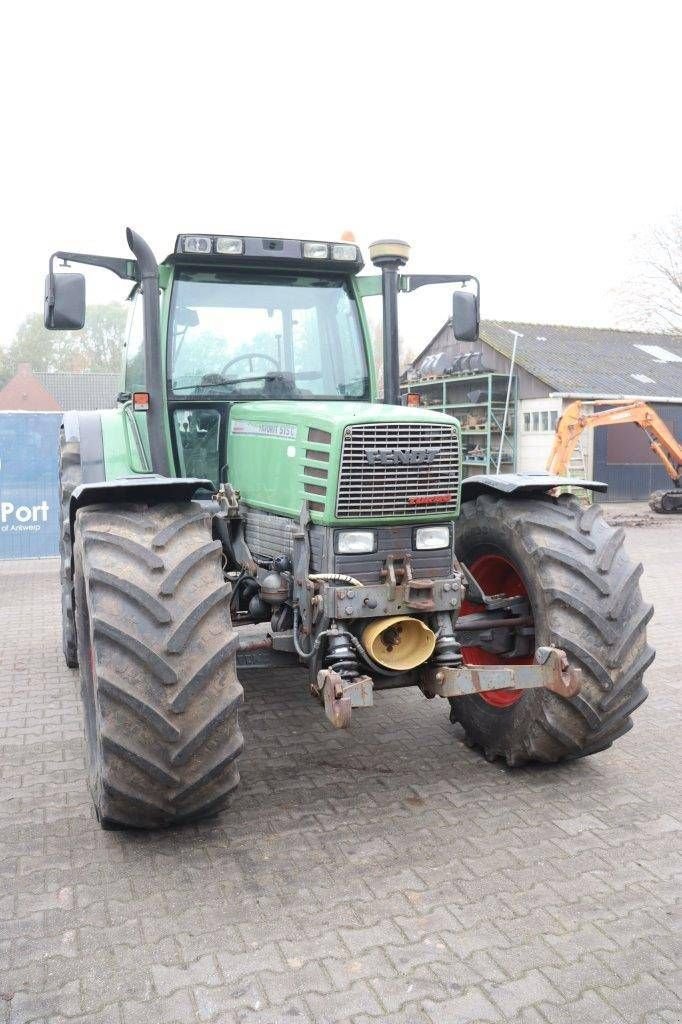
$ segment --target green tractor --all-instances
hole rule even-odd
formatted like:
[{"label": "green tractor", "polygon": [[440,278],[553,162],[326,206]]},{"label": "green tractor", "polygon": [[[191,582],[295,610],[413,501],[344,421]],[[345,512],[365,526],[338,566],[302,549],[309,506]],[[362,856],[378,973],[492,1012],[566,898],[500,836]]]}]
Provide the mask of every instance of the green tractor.
[{"label": "green tractor", "polygon": [[[467,743],[511,766],[569,759],[603,750],[631,727],[630,715],[647,696],[641,677],[654,656],[644,634],[651,610],[639,593],[640,566],[633,564],[623,548],[623,532],[606,524],[597,505],[585,507],[559,489],[577,481],[543,475],[483,475],[461,480],[460,424],[449,416],[399,402],[397,295],[431,284],[453,282],[452,324],[456,338],[474,343],[479,333],[478,282],[469,275],[410,275],[402,272],[410,249],[396,240],[375,243],[369,253],[380,274],[363,277],[361,252],[354,243],[217,235],[182,235],[160,267],[146,241],[128,229],[129,259],[57,251],[46,279],[45,322],[49,329],[79,329],[85,320],[85,282],[82,274],[55,272],[54,259],[106,268],[132,284],[123,387],[115,409],[65,414],[61,434],[61,575],[64,653],[69,666],[80,669],[90,787],[101,826],[155,828],[204,817],[222,809],[238,782],[243,741],[237,716],[244,697],[237,670],[306,666],[310,691],[335,727],[349,727],[352,710],[368,706],[381,689],[410,686],[449,702],[450,721],[461,724]],[[379,401],[374,361],[363,303],[367,295],[383,296],[383,401]]]}]

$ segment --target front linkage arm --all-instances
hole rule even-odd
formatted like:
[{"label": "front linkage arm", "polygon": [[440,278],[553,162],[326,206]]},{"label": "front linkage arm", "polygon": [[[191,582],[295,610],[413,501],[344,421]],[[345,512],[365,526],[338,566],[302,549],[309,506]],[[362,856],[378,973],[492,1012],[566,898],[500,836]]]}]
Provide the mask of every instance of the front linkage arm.
[{"label": "front linkage arm", "polygon": [[573,697],[580,691],[582,680],[582,670],[569,665],[565,651],[551,646],[541,646],[536,651],[534,665],[505,665],[481,666],[465,665],[458,667],[427,666],[422,675],[422,689],[429,697],[436,696],[447,698],[465,696],[499,689],[532,689],[543,687],[565,698]]},{"label": "front linkage arm", "polygon": [[[520,690],[545,688],[565,698],[575,697],[581,688],[583,671],[570,665],[564,651],[551,645],[537,648],[534,663],[529,665],[491,666],[462,665],[458,667],[427,665],[421,672],[421,689],[428,698],[437,696],[448,698],[472,695],[494,690],[511,689]],[[323,701],[326,715],[336,728],[349,728],[352,707],[373,705],[373,680],[364,674],[346,685],[336,671],[325,669],[320,671],[313,692]]]}]

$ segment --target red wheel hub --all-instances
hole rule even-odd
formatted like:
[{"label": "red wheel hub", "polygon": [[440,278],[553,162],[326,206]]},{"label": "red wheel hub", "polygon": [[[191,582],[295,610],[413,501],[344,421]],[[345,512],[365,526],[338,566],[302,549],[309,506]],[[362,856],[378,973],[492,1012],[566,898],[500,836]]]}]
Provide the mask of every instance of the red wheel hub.
[{"label": "red wheel hub", "polygon": [[[468,568],[484,592],[489,595],[504,595],[510,597],[527,597],[527,591],[520,575],[512,563],[501,555],[493,554],[485,554],[476,559]],[[473,665],[524,664],[533,664],[533,655],[512,659],[504,659],[499,655],[481,648],[462,646],[462,653],[465,664]],[[504,689],[488,691],[479,694],[480,698],[493,707],[504,709],[512,706],[517,703],[523,694],[523,690]],[[461,609],[461,615],[480,612],[480,606],[464,600]]]}]

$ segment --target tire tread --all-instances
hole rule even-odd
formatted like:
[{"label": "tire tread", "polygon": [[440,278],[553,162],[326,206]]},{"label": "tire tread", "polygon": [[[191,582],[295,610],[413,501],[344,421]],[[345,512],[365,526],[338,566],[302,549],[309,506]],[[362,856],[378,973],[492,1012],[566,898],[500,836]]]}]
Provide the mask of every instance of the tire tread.
[{"label": "tire tread", "polygon": [[[76,564],[79,576],[77,609],[82,690],[85,702],[90,782],[98,816],[104,827],[156,828],[196,819],[222,809],[239,780],[237,760],[244,744],[237,717],[244,695],[236,674],[237,637],[229,615],[230,586],[223,579],[221,545],[210,540],[210,518],[192,502],[128,509],[93,506],[78,511],[76,523]],[[163,583],[175,572],[172,593],[163,593]]]},{"label": "tire tread", "polygon": [[[647,697],[642,677],[655,655],[646,641],[646,628],[654,609],[642,598],[639,583],[643,568],[627,557],[624,529],[609,527],[597,505],[584,509],[571,497],[518,500],[482,495],[463,505],[456,542],[458,558],[467,563],[466,552],[496,536],[518,553],[516,559],[541,595],[546,633],[537,642],[551,643],[565,650],[571,663],[583,669],[582,691],[569,701],[547,691],[530,691],[517,705],[497,716],[487,710],[478,696],[451,699],[451,719],[463,725],[468,744],[503,757],[513,766],[533,761],[552,762],[579,757],[605,749],[631,728],[631,716]],[[524,712],[514,713],[526,702]]]}]

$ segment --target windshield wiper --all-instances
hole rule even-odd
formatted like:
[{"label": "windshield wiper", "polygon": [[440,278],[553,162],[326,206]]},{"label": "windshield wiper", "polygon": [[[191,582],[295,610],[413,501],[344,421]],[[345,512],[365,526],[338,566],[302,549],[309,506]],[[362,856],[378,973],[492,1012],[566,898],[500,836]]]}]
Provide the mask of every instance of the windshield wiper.
[{"label": "windshield wiper", "polygon": [[286,371],[270,371],[264,374],[247,376],[239,378],[223,378],[216,375],[216,379],[180,386],[172,385],[174,391],[192,389],[218,387],[228,385],[235,385],[263,380],[286,383],[293,382],[294,378],[306,379],[310,380],[319,378],[322,373],[313,371],[290,372]]}]

